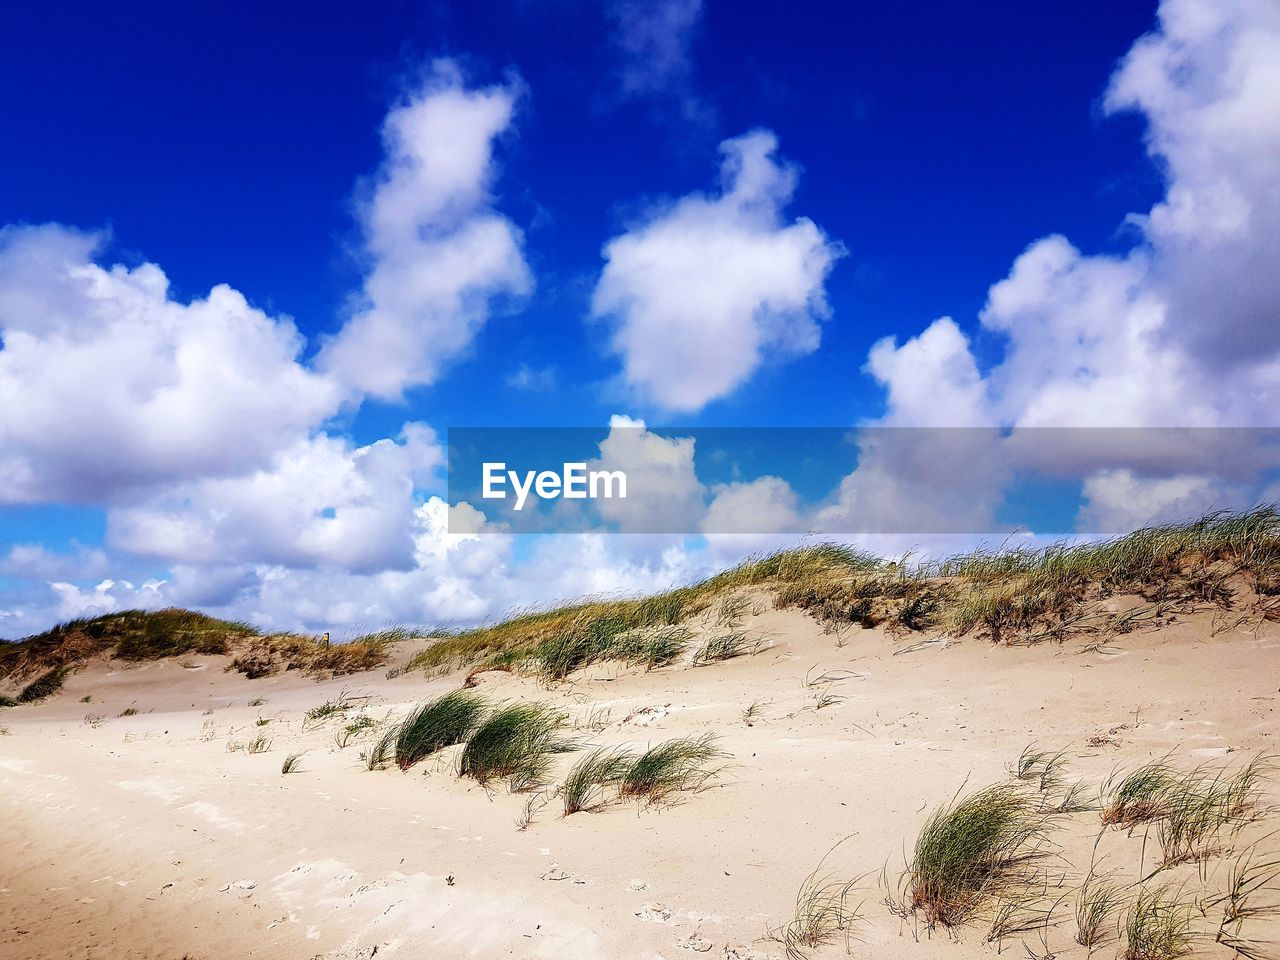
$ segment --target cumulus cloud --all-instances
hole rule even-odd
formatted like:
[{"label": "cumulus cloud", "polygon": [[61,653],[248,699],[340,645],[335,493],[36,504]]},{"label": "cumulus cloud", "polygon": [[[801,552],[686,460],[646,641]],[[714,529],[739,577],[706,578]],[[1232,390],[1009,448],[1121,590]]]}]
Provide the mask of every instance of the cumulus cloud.
[{"label": "cumulus cloud", "polygon": [[432,482],[444,456],[434,433],[423,424],[407,423],[398,442],[386,439],[355,449],[348,440],[323,434],[307,438],[280,452],[269,466],[242,477],[206,479],[172,489],[139,503],[109,512],[108,544],[130,554],[189,564],[261,563],[297,569],[326,568],[361,573],[373,570],[406,569],[414,565],[413,523],[416,489]]},{"label": "cumulus cloud", "polygon": [[610,433],[599,445],[599,458],[587,462],[586,471],[622,471],[627,477],[627,495],[625,499],[598,499],[592,502],[602,518],[616,524],[619,531],[626,533],[692,531],[704,509],[704,489],[697,477],[694,464],[695,442],[693,438],[669,438],[648,431],[645,421],[615,414],[610,420]]},{"label": "cumulus cloud", "polygon": [[338,410],[343,394],[335,384],[298,363],[303,341],[291,320],[254,309],[235,289],[219,284],[204,298],[185,303],[172,299],[164,272],[155,264],[102,266],[94,260],[105,238],[56,225],[0,229],[0,503],[67,501],[104,502],[128,488],[243,472],[267,462],[275,452]]},{"label": "cumulus cloud", "polygon": [[407,387],[435,383],[445,363],[462,352],[485,322],[495,300],[528,294],[533,281],[522,255],[520,230],[493,208],[492,183],[495,177],[494,141],[510,127],[519,91],[517,84],[468,90],[454,65],[441,62],[425,83],[389,114],[382,129],[386,158],[358,206],[369,267],[362,290],[344,327],[324,344],[318,365],[354,390],[384,399],[398,399]]},{"label": "cumulus cloud", "polygon": [[716,195],[688,195],[605,245],[606,265],[593,295],[593,313],[612,322],[612,347],[622,358],[624,379],[643,399],[671,412],[693,412],[740,387],[760,366],[766,357],[813,352],[820,340],[819,322],[829,314],[823,283],[841,250],[807,217],[785,223],[782,212],[794,192],[797,171],[776,159],[777,140],[771,132],[759,130],[722,143],[721,191]]},{"label": "cumulus cloud", "polygon": [[[902,345],[887,339],[874,346],[867,368],[888,391],[887,423],[936,423],[939,409],[948,422],[1035,426],[1240,426],[1273,424],[1280,400],[1280,274],[1269,264],[1280,242],[1280,8],[1265,0],[1164,0],[1157,29],[1140,39],[1119,64],[1104,97],[1107,111],[1137,110],[1147,119],[1147,148],[1167,178],[1165,198],[1149,212],[1129,218],[1141,230],[1141,242],[1124,255],[1086,254],[1056,234],[1037,241],[1017,258],[1008,277],[993,285],[979,320],[1006,341],[1003,359],[982,373],[960,329],[946,317]],[[1122,519],[1113,506],[1120,498],[1146,507],[1124,515],[1128,523],[1166,516],[1171,508],[1198,509],[1203,487],[1178,470],[1180,455],[1174,454],[1161,472],[1099,472],[1085,487],[1088,503],[1080,522],[1109,529]]]}]

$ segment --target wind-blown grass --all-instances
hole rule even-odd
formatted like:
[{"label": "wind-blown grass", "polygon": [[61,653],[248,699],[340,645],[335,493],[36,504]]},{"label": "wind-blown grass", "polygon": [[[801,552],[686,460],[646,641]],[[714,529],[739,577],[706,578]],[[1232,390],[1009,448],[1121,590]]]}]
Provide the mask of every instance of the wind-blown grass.
[{"label": "wind-blown grass", "polygon": [[620,783],[620,796],[645,799],[651,803],[658,802],[677,792],[699,788],[719,771],[718,762],[728,756],[717,745],[717,739],[713,733],[700,736],[672,739],[651,748],[634,760],[627,769]]},{"label": "wind-blown grass", "polygon": [[1202,859],[1218,852],[1218,839],[1224,829],[1244,825],[1255,813],[1270,760],[1264,757],[1256,757],[1235,773],[1202,765],[1190,771],[1179,771],[1164,760],[1144,765],[1127,775],[1113,787],[1109,781],[1103,791],[1109,795],[1101,814],[1103,824],[1126,828],[1142,823],[1155,823],[1165,866]]},{"label": "wind-blown grass", "polygon": [[365,764],[367,770],[371,772],[382,768],[392,761],[394,754],[394,746],[399,733],[399,724],[393,724],[361,754],[361,758]]},{"label": "wind-blown grass", "polygon": [[1231,869],[1225,891],[1209,901],[1209,906],[1220,907],[1223,913],[1214,941],[1228,947],[1247,960],[1265,960],[1274,954],[1268,949],[1271,945],[1246,936],[1245,924],[1252,921],[1273,920],[1280,916],[1280,860],[1258,861],[1254,851],[1250,850],[1238,858]]},{"label": "wind-blown grass", "polygon": [[1085,880],[1077,894],[1075,912],[1076,925],[1075,942],[1087,948],[1091,953],[1112,938],[1114,932],[1111,921],[1125,904],[1122,885],[1099,878],[1091,872]]},{"label": "wind-blown grass", "polygon": [[297,752],[288,754],[282,764],[281,771],[282,775],[286,775],[297,772],[301,769],[300,764],[304,753],[300,752]]},{"label": "wind-blown grass", "polygon": [[1030,879],[1030,867],[1042,854],[1040,844],[1049,821],[1036,796],[1017,784],[997,784],[934,811],[919,834],[907,875],[910,910],[921,912],[929,924],[954,925],[964,921],[983,901]]},{"label": "wind-blown grass", "polygon": [[416,763],[445,747],[460,743],[476,728],[487,708],[487,703],[481,695],[466,690],[458,690],[421,704],[398,725],[394,751],[395,761],[401,770],[407,770]]},{"label": "wind-blown grass", "polygon": [[513,793],[531,789],[545,783],[553,755],[576,749],[575,742],[559,734],[565,720],[562,714],[542,704],[516,704],[496,711],[472,733],[459,757],[458,775],[473,777],[484,786],[496,779],[506,779]]},{"label": "wind-blown grass", "polygon": [[750,635],[746,631],[736,630],[708,638],[694,654],[692,662],[695,667],[757,653],[763,648],[764,641],[762,637]]},{"label": "wind-blown grass", "polygon": [[820,863],[818,868],[803,881],[797,895],[792,919],[778,929],[768,932],[771,938],[782,944],[787,960],[806,960],[811,950],[833,942],[843,933],[847,954],[853,925],[860,919],[860,905],[851,907],[848,903],[857,887],[857,879],[845,881],[824,872]]},{"label": "wind-blown grass", "polygon": [[55,667],[45,672],[25,686],[18,695],[16,699],[16,704],[27,704],[38,703],[53,696],[60,690],[71,671],[69,667]]},{"label": "wind-blown grass", "polygon": [[607,790],[616,785],[625,777],[634,760],[632,753],[627,749],[619,747],[600,747],[581,758],[570,771],[560,789],[565,815],[596,809],[604,804]]},{"label": "wind-blown grass", "polygon": [[1190,953],[1192,948],[1192,905],[1179,901],[1169,886],[1141,890],[1127,913],[1124,926],[1126,942],[1121,960],[1175,960]]}]

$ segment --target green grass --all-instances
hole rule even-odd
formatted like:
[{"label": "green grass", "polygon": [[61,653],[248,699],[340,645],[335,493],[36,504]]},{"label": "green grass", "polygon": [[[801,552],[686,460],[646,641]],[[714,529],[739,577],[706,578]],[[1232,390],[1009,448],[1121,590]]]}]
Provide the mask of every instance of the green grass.
[{"label": "green grass", "polygon": [[560,788],[565,817],[578,812],[597,809],[605,803],[607,791],[621,782],[628,772],[634,759],[630,751],[619,747],[600,747],[581,758],[570,771]]},{"label": "green grass", "polygon": [[1124,889],[1120,884],[1101,879],[1091,872],[1077,893],[1075,908],[1076,929],[1075,942],[1087,948],[1091,952],[1113,938],[1114,932],[1112,921],[1125,904]]},{"label": "green grass", "polygon": [[1126,914],[1124,929],[1126,943],[1121,956],[1122,960],[1175,960],[1192,952],[1193,941],[1191,905],[1178,900],[1171,888],[1165,887],[1141,890]]},{"label": "green grass", "polygon": [[1114,778],[1103,786],[1106,800],[1100,816],[1104,825],[1128,828],[1145,823],[1155,823],[1163,857],[1162,866],[1173,866],[1184,862],[1201,860],[1219,851],[1219,838],[1224,829],[1241,826],[1255,815],[1271,760],[1259,755],[1235,773],[1205,765],[1189,771],[1180,771],[1164,760],[1143,765],[1115,783]]},{"label": "green grass", "polygon": [[394,760],[401,770],[407,770],[413,765],[445,747],[463,742],[480,723],[488,705],[484,698],[471,691],[457,690],[417,706],[398,726],[394,750]]},{"label": "green grass", "polygon": [[369,748],[361,754],[361,758],[365,764],[367,770],[371,772],[382,768],[391,762],[394,757],[395,742],[399,732],[399,724],[393,724]]},{"label": "green grass", "polygon": [[1280,860],[1259,861],[1254,850],[1249,850],[1237,858],[1230,871],[1226,887],[1220,894],[1210,900],[1208,906],[1222,908],[1221,918],[1215,940],[1249,960],[1267,960],[1274,955],[1269,948],[1274,945],[1250,937],[1245,927],[1260,921],[1273,923],[1280,914]]},{"label": "green grass", "polygon": [[71,671],[71,667],[55,667],[45,672],[26,685],[18,695],[15,701],[19,704],[27,704],[38,703],[53,696],[60,690]]},{"label": "green grass", "polygon": [[964,921],[983,901],[1030,881],[1032,864],[1041,856],[1041,844],[1049,819],[1040,807],[1038,797],[1020,784],[996,784],[934,811],[919,834],[907,874],[910,910],[920,912],[930,925],[953,926]]},{"label": "green grass", "polygon": [[282,764],[281,771],[282,775],[286,775],[300,771],[300,762],[305,753],[299,752],[288,754]]},{"label": "green grass", "polygon": [[517,704],[497,710],[472,733],[459,757],[458,773],[462,776],[471,776],[484,786],[496,779],[507,779],[511,791],[518,792],[534,788],[546,782],[553,755],[576,749],[574,742],[560,734],[565,719],[558,711],[541,704]]},{"label": "green grass", "polygon": [[695,653],[692,660],[693,666],[702,666],[760,652],[764,645],[763,637],[751,635],[741,630],[735,630],[708,638]]},{"label": "green grass", "polygon": [[620,783],[619,795],[629,798],[643,799],[651,803],[660,801],[677,792],[699,788],[720,771],[718,762],[728,757],[717,745],[717,739],[713,733],[696,737],[676,738],[650,748],[631,763]]},{"label": "green grass", "polygon": [[334,716],[343,716],[355,707],[357,699],[368,699],[366,698],[354,698],[348,695],[345,689],[335,698],[307,710],[304,716],[304,728],[309,723],[322,722]]},{"label": "green grass", "polygon": [[803,881],[797,895],[792,919],[778,929],[769,931],[770,938],[782,944],[787,960],[807,960],[811,951],[833,942],[843,935],[846,954],[850,953],[851,928],[860,920],[860,905],[850,907],[850,901],[856,889],[857,880],[844,881],[822,872],[822,864]]}]

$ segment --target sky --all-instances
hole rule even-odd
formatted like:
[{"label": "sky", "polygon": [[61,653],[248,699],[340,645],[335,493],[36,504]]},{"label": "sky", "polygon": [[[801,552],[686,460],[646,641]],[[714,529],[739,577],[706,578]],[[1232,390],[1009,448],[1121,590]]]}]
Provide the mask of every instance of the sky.
[{"label": "sky", "polygon": [[[1009,504],[1037,499],[1016,483],[1030,456],[998,431],[1034,427],[1273,427],[1280,388],[1280,9],[1270,0],[1165,0],[1161,3],[801,5],[675,0],[318,4],[305,17],[267,4],[114,5],[101,11],[32,4],[11,14],[0,55],[0,633],[17,638],[61,619],[131,607],[192,606],[286,628],[355,630],[387,623],[474,623],[520,605],[681,583],[805,530],[850,529],[849,517],[874,515],[896,535],[867,541],[890,552],[960,546],[938,531],[998,530]],[[601,463],[628,465],[683,517],[687,534],[504,535],[448,501],[445,440],[451,427],[594,427]],[[1193,455],[1168,439],[1134,441],[1106,464],[1077,454],[1068,484],[1043,443],[1033,458],[1069,511],[1032,509],[1030,536],[1122,529],[1275,496],[1250,435]],[[998,427],[989,448],[872,455],[811,497],[780,461],[751,475],[712,475],[697,458],[699,429]]]}]

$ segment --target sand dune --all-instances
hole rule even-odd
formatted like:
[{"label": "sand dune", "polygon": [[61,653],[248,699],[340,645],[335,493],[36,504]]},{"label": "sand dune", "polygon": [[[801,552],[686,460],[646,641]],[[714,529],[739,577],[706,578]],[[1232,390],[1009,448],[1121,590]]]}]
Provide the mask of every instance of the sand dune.
[{"label": "sand dune", "polygon": [[[621,801],[568,817],[550,795],[523,832],[516,823],[530,798],[454,775],[455,746],[409,771],[364,769],[368,733],[339,748],[334,732],[362,712],[382,724],[423,699],[457,688],[465,675],[385,677],[383,669],[319,683],[291,673],[252,681],[226,671],[227,657],[210,656],[133,665],[97,658],[46,703],[0,712],[5,869],[0,881],[0,952],[7,958],[202,958],[539,957],[572,958],[781,957],[785,950],[767,932],[792,918],[797,890],[833,846],[823,868],[857,884],[861,918],[849,930],[854,955],[896,958],[993,956],[997,950],[1084,957],[1088,951],[1072,942],[1070,885],[1045,947],[1038,932],[988,944],[986,922],[930,932],[886,907],[881,872],[893,883],[928,812],[965,789],[996,783],[1029,741],[1067,752],[1070,777],[1083,778],[1090,796],[1114,769],[1170,754],[1179,764],[1230,763],[1276,749],[1280,624],[1250,620],[1224,631],[1209,611],[1115,639],[1101,651],[1082,652],[1082,642],[1006,648],[971,638],[911,650],[875,628],[828,635],[809,617],[760,605],[745,628],[769,639],[760,653],[704,667],[591,668],[552,686],[505,672],[480,673],[476,688],[493,700],[537,700],[565,711],[583,743],[649,745],[681,734],[717,733],[732,765],[703,789],[654,806]],[[1054,832],[1060,872],[1076,885],[1093,857],[1131,880],[1159,859],[1141,831],[1100,833],[1097,811],[1069,815]],[[345,692],[354,702],[346,716],[305,723],[306,711]],[[845,956],[843,934],[811,955]],[[232,748],[261,735],[271,740],[265,753]],[[283,759],[304,750],[298,772],[281,775]],[[1246,828],[1237,844],[1275,828],[1264,821]],[[1232,862],[1217,856],[1203,868],[1215,876]],[[1168,876],[1195,879],[1198,866],[1188,863]],[[418,646],[398,646],[394,661],[404,664]],[[575,761],[572,752],[556,759],[559,774]]]}]

